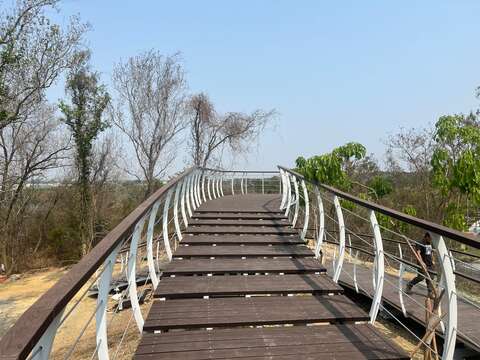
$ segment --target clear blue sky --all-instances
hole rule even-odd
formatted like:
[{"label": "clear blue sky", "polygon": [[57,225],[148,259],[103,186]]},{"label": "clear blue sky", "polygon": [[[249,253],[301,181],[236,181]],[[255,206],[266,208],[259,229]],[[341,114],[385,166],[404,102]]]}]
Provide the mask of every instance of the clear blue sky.
[{"label": "clear blue sky", "polygon": [[207,91],[221,111],[250,111],[256,108],[275,108],[280,113],[275,128],[264,133],[257,150],[236,164],[236,168],[271,169],[277,164],[292,165],[297,155],[309,156],[325,152],[348,141],[359,141],[380,159],[384,156],[383,139],[401,127],[425,126],[433,123],[441,114],[470,111],[480,103],[474,96],[474,89],[480,85],[480,1],[264,1],[169,1],[71,0],[62,2],[62,16],[77,13],[94,27],[86,37],[93,52],[93,65],[108,83],[113,63],[147,49],[155,48],[164,53],[182,52],[191,92]]}]

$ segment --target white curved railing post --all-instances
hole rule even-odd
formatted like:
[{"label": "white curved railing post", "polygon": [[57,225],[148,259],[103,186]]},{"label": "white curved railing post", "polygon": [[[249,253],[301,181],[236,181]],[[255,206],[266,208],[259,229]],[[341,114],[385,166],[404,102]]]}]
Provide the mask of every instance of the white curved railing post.
[{"label": "white curved railing post", "polygon": [[287,195],[285,181],[285,171],[281,169],[279,169],[281,181],[281,185],[282,197],[280,208],[282,210],[284,209],[286,205]]},{"label": "white curved railing post", "polygon": [[198,171],[198,175],[197,188],[198,197],[199,201],[199,205],[201,205],[203,203],[203,199],[201,190],[202,188],[201,184],[202,180],[202,173],[199,169]]},{"label": "white curved railing post", "polygon": [[318,259],[320,256],[320,254],[323,242],[325,235],[325,215],[323,203],[320,191],[316,185],[315,187],[315,191],[317,196],[317,200],[319,213],[319,232],[315,249],[315,257]]},{"label": "white curved railing post", "polygon": [[163,226],[162,228],[164,244],[165,250],[169,261],[173,260],[172,259],[172,252],[169,241],[168,226],[168,215],[170,203],[172,195],[173,189],[170,189],[167,194],[165,200],[165,202],[163,212]]},{"label": "white curved railing post", "polygon": [[341,273],[344,259],[345,251],[345,230],[344,219],[342,210],[339,199],[335,194],[334,199],[334,203],[339,229],[339,248],[338,261],[336,261],[334,275],[332,280],[337,284]]},{"label": "white curved railing post", "polygon": [[181,209],[182,217],[185,229],[188,225],[188,221],[187,217],[185,204],[186,198],[186,179],[182,179],[181,184],[181,197],[180,201],[181,205]]},{"label": "white curved railing post", "polygon": [[398,287],[399,301],[400,303],[402,312],[405,318],[407,316],[406,309],[404,304],[403,293],[404,286],[403,283],[403,279],[405,268],[404,264],[403,263],[403,254],[401,246],[401,244],[398,244],[399,256],[400,261],[399,262],[399,268]]},{"label": "white curved railing post", "polygon": [[223,175],[221,175],[219,181],[219,183],[220,193],[222,197],[224,196],[223,183]]},{"label": "white curved railing post", "polygon": [[302,178],[301,184],[304,196],[305,208],[304,210],[305,214],[303,228],[301,234],[301,239],[304,240],[307,232],[309,220],[309,198],[307,188],[304,180]]},{"label": "white curved railing post", "polygon": [[295,227],[298,217],[298,216],[300,201],[299,193],[298,182],[296,178],[296,176],[292,176],[292,181],[294,185],[295,195],[295,209],[294,216],[292,222],[292,227]]},{"label": "white curved railing post", "polygon": [[234,195],[234,183],[235,173],[232,173],[231,186],[231,194]]},{"label": "white curved railing post", "polygon": [[216,180],[217,182],[216,174],[213,174],[212,179],[212,193],[213,199],[219,198],[218,197],[216,190]]},{"label": "white curved railing post", "polygon": [[196,189],[198,201],[199,206],[201,205],[203,201],[201,191],[201,183],[202,175],[200,170],[197,170],[197,178]]},{"label": "white curved railing post", "polygon": [[450,261],[449,253],[444,240],[443,237],[431,232],[431,235],[433,247],[437,250],[438,262],[445,287],[445,294],[444,298],[447,302],[447,312],[446,316],[447,318],[445,327],[442,359],[449,360],[453,359],[455,349],[457,332],[457,297],[454,272],[451,260]]},{"label": "white curved railing post", "polygon": [[218,197],[221,197],[222,195],[220,190],[221,174],[219,174],[217,178],[216,186],[216,190]]},{"label": "white curved railing post", "polygon": [[189,177],[188,188],[188,195],[190,198],[190,208],[192,211],[190,214],[191,217],[193,213],[197,207],[197,205],[195,202],[195,196],[194,192],[195,184],[195,174],[191,173]]},{"label": "white curved railing post", "polygon": [[201,188],[203,200],[204,203],[207,199],[206,197],[205,186],[206,178],[207,176],[205,171],[202,171],[202,183]]},{"label": "white curved railing post", "polygon": [[188,217],[191,217],[192,215],[192,207],[191,203],[190,190],[191,174],[186,177],[184,186],[185,190],[185,199],[188,213]]},{"label": "white curved railing post", "polygon": [[128,265],[128,283],[129,295],[133,313],[138,329],[141,334],[143,330],[144,320],[140,310],[140,307],[138,299],[136,280],[136,265],[138,244],[144,225],[147,216],[143,216],[137,223],[135,226],[131,241],[129,254]]},{"label": "white curved railing post", "polygon": [[207,190],[208,200],[212,200],[212,198],[210,188],[211,178],[209,175],[207,178]]},{"label": "white curved railing post", "polygon": [[175,228],[178,240],[180,242],[183,238],[181,231],[180,225],[179,221],[178,210],[179,197],[181,189],[181,184],[180,182],[176,184],[175,191],[173,212],[173,213]]},{"label": "white curved railing post", "polygon": [[199,179],[199,175],[198,172],[195,171],[193,177],[193,192],[195,207],[195,209],[199,207],[200,205],[199,188],[198,183]]},{"label": "white curved railing post", "polygon": [[384,276],[384,258],[383,245],[382,238],[380,230],[376,217],[375,213],[372,209],[370,212],[370,221],[372,229],[374,236],[374,240],[375,248],[374,246],[376,263],[375,270],[375,291],[370,311],[370,323],[374,324],[379,311],[380,305],[382,299]]},{"label": "white curved railing post", "polygon": [[193,195],[194,207],[195,209],[198,208],[199,204],[199,199],[197,190],[198,176],[198,175],[195,170],[193,173],[193,178],[192,189]]},{"label": "white curved railing post", "polygon": [[288,217],[290,209],[292,198],[291,191],[291,187],[290,176],[288,172],[285,172],[286,178],[285,177],[286,181],[287,197],[286,209],[285,212],[285,216],[287,216]]},{"label": "white curved railing post", "polygon": [[241,193],[242,195],[245,194],[244,189],[244,179],[242,175],[240,180]]},{"label": "white curved railing post", "polygon": [[59,326],[65,309],[60,312],[50,324],[38,342],[30,353],[34,355],[30,358],[33,360],[49,360],[53,343]]},{"label": "white curved railing post", "polygon": [[[149,271],[150,276],[152,284],[154,290],[157,288],[159,281],[157,276],[153,254],[153,236],[156,216],[160,205],[160,200],[158,200],[153,206],[150,214],[147,231],[147,240],[146,244],[147,252],[147,260]],[[157,260],[158,263],[158,259]]]},{"label": "white curved railing post", "polygon": [[110,290],[110,286],[113,270],[118,253],[122,246],[120,243],[105,260],[103,271],[98,282],[97,308],[96,315],[96,334],[97,356],[99,360],[108,360],[109,358],[107,327],[107,313],[108,297]]}]

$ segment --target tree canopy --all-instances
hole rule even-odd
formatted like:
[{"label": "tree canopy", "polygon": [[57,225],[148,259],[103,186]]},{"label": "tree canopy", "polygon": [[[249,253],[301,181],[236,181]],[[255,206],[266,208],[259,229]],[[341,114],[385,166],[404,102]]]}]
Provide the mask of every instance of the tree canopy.
[{"label": "tree canopy", "polygon": [[345,189],[350,188],[350,180],[348,174],[354,166],[355,162],[364,158],[366,154],[366,149],[362,144],[354,142],[350,142],[342,146],[335,148],[332,152],[320,155],[317,155],[307,159],[299,156],[296,160],[296,169],[309,180],[315,181]]}]

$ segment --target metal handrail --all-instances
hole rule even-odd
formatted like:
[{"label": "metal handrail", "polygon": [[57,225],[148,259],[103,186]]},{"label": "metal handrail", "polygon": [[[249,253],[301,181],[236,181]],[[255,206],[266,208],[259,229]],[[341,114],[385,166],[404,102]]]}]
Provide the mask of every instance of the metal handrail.
[{"label": "metal handrail", "polygon": [[[360,198],[330,186],[314,181],[309,180],[294,170],[278,166],[282,179],[282,197],[281,208],[286,210],[284,215],[288,216],[292,205],[292,199],[299,199],[298,183],[305,189],[305,183],[309,184],[317,200],[318,212],[318,232],[316,233],[315,256],[320,257],[322,245],[326,240],[326,235],[330,235],[326,229],[325,222],[326,216],[338,226],[338,260],[334,254],[333,273],[333,281],[338,283],[344,261],[346,248],[353,248],[346,244],[347,227],[342,210],[357,216],[362,220],[370,224],[373,235],[373,241],[372,246],[374,259],[372,275],[373,291],[370,313],[370,323],[374,323],[380,309],[383,295],[385,265],[386,257],[393,257],[384,251],[381,229],[388,230],[378,223],[376,214],[380,213],[405,223],[421,228],[431,234],[432,244],[438,258],[438,267],[441,272],[442,286],[447,304],[446,318],[444,336],[445,340],[442,357],[447,360],[453,359],[457,332],[457,296],[455,280],[455,266],[453,257],[447,248],[444,237],[475,248],[480,249],[480,242],[473,237],[452,229],[421,219],[414,217],[375,203]],[[342,206],[340,199],[349,201],[368,211],[369,216],[365,217],[357,215]],[[304,190],[304,230],[308,225],[309,219],[308,204],[308,191]],[[331,217],[325,213],[323,200],[327,200],[334,211]],[[295,200],[295,207],[293,211],[294,225],[299,212],[299,202]],[[400,295],[400,302],[402,302],[402,295]],[[395,255],[394,260],[399,260]],[[404,236],[394,232],[394,234]]]},{"label": "metal handrail", "polygon": [[336,195],[342,198],[350,201],[369,209],[383,214],[409,224],[427,230],[469,246],[480,249],[480,242],[475,237],[447,227],[442,225],[436,224],[432,222],[412,216],[401,212],[360,198],[330,186],[306,179],[304,176],[293,170],[280,166],[279,168],[313,185],[315,185]]}]

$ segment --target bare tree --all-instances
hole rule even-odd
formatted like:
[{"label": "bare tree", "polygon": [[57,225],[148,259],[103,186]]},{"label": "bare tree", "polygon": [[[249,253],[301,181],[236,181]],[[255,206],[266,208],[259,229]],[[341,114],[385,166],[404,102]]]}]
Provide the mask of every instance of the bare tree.
[{"label": "bare tree", "polygon": [[[438,208],[439,205],[430,183],[431,179],[431,160],[434,148],[433,129],[428,128],[418,129],[413,128],[407,129],[402,128],[398,133],[390,136],[385,143],[387,148],[386,157],[386,163],[389,170],[394,173],[401,174],[409,174],[413,181],[411,185],[420,188],[412,193],[405,192],[405,196],[413,196],[417,193],[423,200],[413,202],[420,204],[422,215],[428,218],[435,218],[434,214]],[[403,176],[396,176],[400,180]]]},{"label": "bare tree", "polygon": [[186,84],[184,72],[179,55],[163,56],[159,52],[152,50],[131,58],[127,62],[117,64],[114,69],[113,80],[114,87],[118,94],[118,101],[116,107],[111,109],[111,119],[128,138],[133,147],[140,171],[125,170],[139,179],[147,181],[146,196],[153,192],[156,178],[163,176],[175,157],[174,145],[178,135],[185,127],[185,119],[184,112]]},{"label": "bare tree", "polygon": [[189,99],[188,108],[190,131],[190,137],[189,142],[191,158],[194,165],[205,167],[213,162],[219,164],[224,150],[227,149],[235,155],[242,153],[248,152],[252,144],[275,114],[274,110],[267,111],[261,110],[256,110],[250,114],[246,114],[237,112],[231,112],[224,114],[219,114],[215,111],[214,106],[207,95],[203,93],[194,95]]},{"label": "bare tree", "polygon": [[41,103],[45,98],[45,92],[70,65],[73,55],[79,47],[82,37],[88,26],[82,23],[74,16],[65,30],[58,25],[53,23],[45,14],[47,10],[56,9],[59,0],[18,0],[13,8],[5,11],[0,16],[0,129],[13,122],[21,121],[35,108],[35,104]]},{"label": "bare tree", "polygon": [[10,272],[14,267],[14,260],[20,251],[25,251],[24,244],[20,241],[22,233],[21,225],[32,205],[32,191],[39,180],[45,179],[49,172],[61,166],[66,156],[65,152],[68,148],[68,142],[61,130],[60,122],[55,117],[55,108],[43,102],[38,104],[29,112],[29,116],[21,121],[11,123],[0,130],[0,164],[1,168],[0,175],[0,206],[1,234],[0,241],[2,261]]}]

